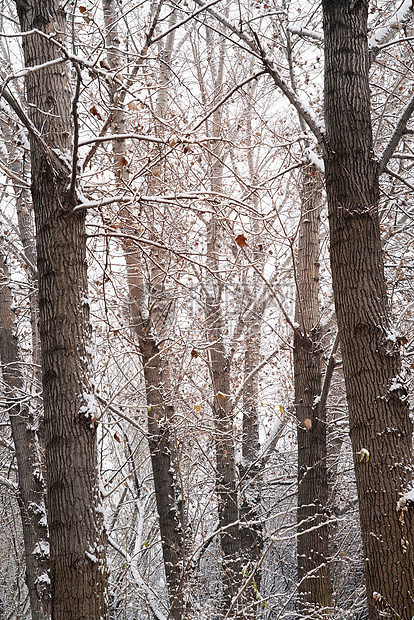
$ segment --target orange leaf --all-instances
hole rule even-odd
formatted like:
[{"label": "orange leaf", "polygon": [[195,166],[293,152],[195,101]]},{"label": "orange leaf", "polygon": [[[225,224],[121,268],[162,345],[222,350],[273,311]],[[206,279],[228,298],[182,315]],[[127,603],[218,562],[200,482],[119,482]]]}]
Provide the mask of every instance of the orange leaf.
[{"label": "orange leaf", "polygon": [[312,426],[312,422],[311,419],[307,418],[304,420],[304,424],[307,430],[310,430]]}]

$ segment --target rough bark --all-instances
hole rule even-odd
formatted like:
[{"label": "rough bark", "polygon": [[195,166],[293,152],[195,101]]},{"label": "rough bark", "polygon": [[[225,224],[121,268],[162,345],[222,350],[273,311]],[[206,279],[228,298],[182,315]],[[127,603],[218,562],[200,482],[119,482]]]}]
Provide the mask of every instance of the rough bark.
[{"label": "rough bark", "polygon": [[[241,543],[235,458],[233,419],[234,415],[230,405],[230,357],[226,351],[224,343],[224,324],[220,306],[220,302],[216,302],[214,298],[207,297],[206,306],[208,338],[213,342],[209,348],[209,361],[211,378],[214,392],[212,405],[215,427],[216,467],[216,487],[218,506],[222,560],[223,598],[221,602],[221,610],[224,614],[229,609],[232,599],[239,591],[241,584]],[[238,618],[237,612],[238,604],[235,603],[231,617]]]},{"label": "rough bark", "polygon": [[368,1],[324,0],[325,61],[326,181],[329,208],[331,260],[334,294],[344,369],[364,553],[368,603],[370,620],[376,620],[385,615],[411,620],[414,614],[413,572],[414,533],[412,509],[400,502],[401,496],[412,484],[412,427],[401,368],[399,343],[391,331],[377,208],[379,191],[378,164],[373,155],[368,72],[367,23]]},{"label": "rough bark", "polygon": [[318,299],[319,285],[319,245],[321,202],[321,194],[317,171],[312,166],[302,172],[301,218],[299,228],[299,241],[296,265],[296,296],[295,319],[299,327],[294,336],[294,351],[295,405],[297,421],[298,455],[298,507],[297,512],[298,534],[297,542],[299,610],[303,614],[317,612],[319,617],[329,617],[332,610],[332,588],[328,563],[328,531],[326,511],[328,496],[325,407],[315,415],[315,404],[321,393],[321,364],[322,350],[319,339],[319,303]]},{"label": "rough bark", "polygon": [[177,471],[175,440],[173,427],[174,407],[166,387],[169,382],[165,362],[162,358],[162,345],[157,337],[152,317],[144,311],[144,287],[141,264],[133,244],[127,244],[125,255],[127,260],[129,290],[131,301],[131,312],[134,330],[137,335],[142,359],[148,409],[148,438],[150,450],[158,515],[167,585],[170,599],[170,607],[169,616],[175,620],[181,620],[185,615],[184,586],[186,576],[184,572],[185,563],[184,516],[181,489],[177,488]]},{"label": "rough bark", "polygon": [[2,375],[6,401],[8,405],[18,473],[19,505],[22,522],[26,567],[26,583],[28,588],[32,620],[45,620],[50,617],[49,558],[48,547],[49,547],[45,505],[45,490],[39,444],[32,413],[24,395],[25,381],[23,376],[10,288],[8,268],[4,256],[0,253],[0,356],[2,368]]},{"label": "rough bark", "polygon": [[[161,353],[161,340],[157,333],[163,333],[165,302],[164,279],[154,266],[151,273],[150,296],[151,316],[145,309],[145,288],[139,249],[127,239],[124,244],[133,328],[138,338],[139,348],[142,359],[148,414],[147,418],[148,436],[165,572],[170,605],[169,616],[174,620],[181,620],[184,616],[186,605],[184,600],[186,576],[184,572],[185,562],[184,514],[181,490],[177,487],[178,471],[173,426],[174,406],[167,388],[169,381],[168,365]],[[116,69],[119,65],[119,35],[117,23],[118,9],[115,0],[102,0],[106,31],[107,60],[110,67]],[[113,143],[114,167],[119,190],[129,179],[129,172],[126,163],[126,139],[118,139]],[[126,120],[121,98],[116,94],[116,89],[113,85],[110,89],[111,101],[111,129],[114,134],[125,133]],[[157,113],[162,116],[168,100],[167,81],[169,55],[162,54],[161,90],[157,104]],[[126,231],[133,230],[134,218],[125,209],[122,214]],[[153,255],[155,265],[163,257]],[[168,41],[172,47],[173,39],[170,35]],[[176,12],[172,13],[171,21],[175,20]]]},{"label": "rough bark", "polygon": [[[26,76],[26,94],[32,122],[43,139],[43,144],[33,132],[30,136],[33,204],[35,213],[37,257],[39,288],[39,329],[42,351],[43,393],[45,416],[45,434],[52,601],[52,617],[56,619],[107,618],[105,548],[106,540],[97,465],[96,432],[96,411],[92,403],[89,308],[87,300],[87,280],[85,214],[72,212],[76,202],[72,177],[72,168],[65,162],[72,149],[71,97],[67,66],[61,64],[47,67]],[[47,37],[37,33],[65,32],[65,14],[56,1],[28,0],[17,4],[21,30],[31,33],[22,38],[25,66],[41,65],[58,57],[61,52]]]}]

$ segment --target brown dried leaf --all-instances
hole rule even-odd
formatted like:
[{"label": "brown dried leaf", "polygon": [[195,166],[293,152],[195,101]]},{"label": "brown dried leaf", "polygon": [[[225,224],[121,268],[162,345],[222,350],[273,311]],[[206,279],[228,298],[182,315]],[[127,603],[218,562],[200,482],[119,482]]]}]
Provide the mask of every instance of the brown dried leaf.
[{"label": "brown dried leaf", "polygon": [[121,443],[121,440],[116,432],[114,434],[114,439],[119,443]]},{"label": "brown dried leaf", "polygon": [[128,165],[128,161],[123,155],[121,158],[120,156],[119,163],[120,167],[124,168]]},{"label": "brown dried leaf", "polygon": [[248,246],[248,244],[244,234],[239,234],[235,239],[236,244],[240,247],[243,248],[247,246]]},{"label": "brown dried leaf", "polygon": [[103,119],[95,105],[93,105],[89,110],[92,115],[96,116],[99,120],[103,120]]},{"label": "brown dried leaf", "polygon": [[307,418],[304,420],[304,424],[307,430],[310,430],[312,426],[312,422],[311,419]]}]

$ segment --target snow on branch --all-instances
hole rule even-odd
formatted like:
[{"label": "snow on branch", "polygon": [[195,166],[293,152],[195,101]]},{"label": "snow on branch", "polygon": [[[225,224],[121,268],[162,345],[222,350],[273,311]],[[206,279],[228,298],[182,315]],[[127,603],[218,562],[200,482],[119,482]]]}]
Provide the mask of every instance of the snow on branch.
[{"label": "snow on branch", "polygon": [[413,14],[413,5],[412,0],[404,0],[400,7],[391,18],[388,24],[385,26],[376,30],[369,39],[369,48],[375,56],[379,52],[383,45],[388,43],[395,35],[395,34],[399,29],[402,24],[410,20]]},{"label": "snow on branch", "polygon": [[137,585],[146,596],[146,599],[154,615],[157,620],[167,620],[167,616],[158,609],[162,603],[161,602],[155,593],[145,581],[136,567],[134,561],[126,551],[118,545],[112,537],[108,537],[108,543],[125,561]]},{"label": "snow on branch", "polygon": [[324,146],[324,132],[323,125],[312,113],[283,78],[274,65],[273,61],[264,51],[257,36],[251,36],[242,31],[238,28],[226,17],[214,9],[208,8],[202,0],[194,0],[198,5],[206,8],[209,13],[219,21],[224,27],[228,29],[241,41],[247,45],[251,52],[256,58],[261,60],[265,71],[273,80],[276,85],[283,93],[295,108],[299,115],[308,126],[320,145]]},{"label": "snow on branch", "polygon": [[388,163],[396,149],[402,136],[406,133],[407,124],[414,111],[414,93],[406,106],[398,121],[394,131],[384,151],[379,164],[379,173],[381,174],[386,168]]},{"label": "snow on branch", "polygon": [[288,30],[293,34],[295,34],[301,37],[305,37],[316,40],[316,41],[323,42],[324,40],[324,36],[322,33],[318,33],[318,32],[305,29],[293,27],[288,27]]}]

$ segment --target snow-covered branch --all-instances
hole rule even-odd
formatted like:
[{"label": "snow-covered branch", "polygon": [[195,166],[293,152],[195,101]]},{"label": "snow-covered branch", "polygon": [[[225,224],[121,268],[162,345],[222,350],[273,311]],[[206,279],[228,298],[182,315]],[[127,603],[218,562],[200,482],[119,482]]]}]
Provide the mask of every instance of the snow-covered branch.
[{"label": "snow-covered branch", "polygon": [[159,609],[162,603],[157,596],[154,591],[150,588],[142,577],[135,565],[134,559],[130,557],[129,553],[119,546],[112,537],[108,537],[108,543],[125,561],[137,585],[145,595],[147,601],[154,615],[157,620],[167,620],[167,616]]},{"label": "snow-covered branch", "polygon": [[380,50],[393,38],[398,31],[401,25],[408,22],[413,17],[413,5],[412,0],[404,0],[402,4],[392,17],[386,26],[378,29],[372,34],[369,40],[369,47],[371,54],[375,57]]},{"label": "snow-covered branch", "polygon": [[294,107],[300,116],[305,122],[314,135],[321,146],[324,146],[324,140],[323,123],[320,122],[294,92],[276,68],[271,58],[264,52],[259,41],[258,37],[253,37],[243,32],[238,28],[226,17],[214,9],[208,8],[202,0],[193,0],[200,6],[206,7],[208,12],[218,20],[221,25],[228,29],[241,41],[247,45],[253,55],[262,62],[265,71],[273,80],[276,85],[283,93]]},{"label": "snow-covered branch", "polygon": [[292,33],[304,38],[304,37],[309,38],[315,40],[319,42],[323,42],[324,40],[324,35],[315,31],[313,31],[301,28],[293,27],[288,27],[288,30]]},{"label": "snow-covered branch", "polygon": [[406,106],[398,121],[394,131],[384,151],[379,164],[379,170],[380,174],[384,171],[387,165],[398,145],[400,140],[405,133],[407,128],[407,124],[414,111],[414,93]]}]

